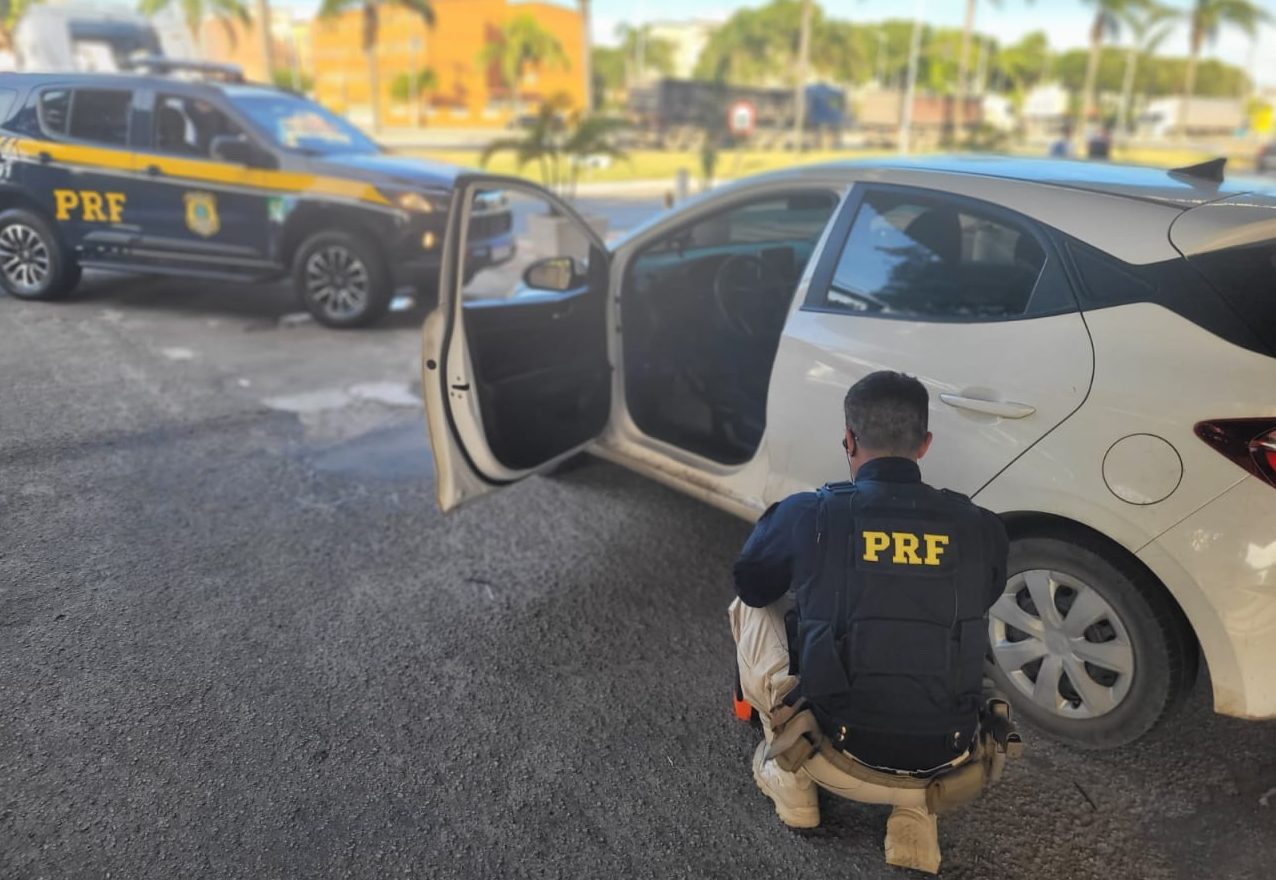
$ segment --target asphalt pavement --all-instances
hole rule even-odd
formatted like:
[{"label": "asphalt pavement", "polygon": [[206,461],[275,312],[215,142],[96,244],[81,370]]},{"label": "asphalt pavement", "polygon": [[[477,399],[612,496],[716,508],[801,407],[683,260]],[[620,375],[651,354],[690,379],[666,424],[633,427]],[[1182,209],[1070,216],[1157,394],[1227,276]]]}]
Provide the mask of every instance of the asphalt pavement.
[{"label": "asphalt pavement", "polygon": [[[728,696],[733,654],[726,622],[730,564],[748,525],[608,464],[592,463],[552,479],[533,478],[445,517],[438,514],[417,382],[420,313],[400,310],[375,329],[334,333],[300,317],[287,289],[100,275],[64,304],[26,303],[0,296],[0,878],[623,877],[905,877],[881,861],[885,809],[823,799],[824,827],[808,834],[785,830],[748,773],[756,734],[732,718]],[[1137,746],[1102,754],[1076,752],[1028,731],[1028,752],[993,795],[941,823],[945,878],[1271,878],[1276,862],[1276,726],[1214,717],[1204,681],[1179,716]],[[599,208],[637,218],[645,209],[628,203]]]}]

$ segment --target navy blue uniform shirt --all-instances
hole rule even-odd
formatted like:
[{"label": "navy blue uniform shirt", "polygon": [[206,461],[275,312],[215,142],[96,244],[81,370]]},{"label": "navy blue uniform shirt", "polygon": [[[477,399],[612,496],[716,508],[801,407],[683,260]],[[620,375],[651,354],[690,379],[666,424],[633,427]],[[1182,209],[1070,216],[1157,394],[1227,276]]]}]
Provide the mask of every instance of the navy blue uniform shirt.
[{"label": "navy blue uniform shirt", "polygon": [[[733,568],[736,593],[744,603],[753,607],[764,607],[780,599],[792,586],[807,580],[815,561],[818,496],[814,491],[795,494],[771,506],[758,521]],[[884,457],[870,460],[862,465],[857,474],[857,485],[876,482],[921,482],[921,471],[916,461],[899,457]],[[1004,529],[995,515],[985,511],[989,521],[989,535],[997,544],[990,558],[1004,560],[1006,540]],[[1000,595],[1005,583],[1005,571],[993,572],[990,581],[989,607]]]}]

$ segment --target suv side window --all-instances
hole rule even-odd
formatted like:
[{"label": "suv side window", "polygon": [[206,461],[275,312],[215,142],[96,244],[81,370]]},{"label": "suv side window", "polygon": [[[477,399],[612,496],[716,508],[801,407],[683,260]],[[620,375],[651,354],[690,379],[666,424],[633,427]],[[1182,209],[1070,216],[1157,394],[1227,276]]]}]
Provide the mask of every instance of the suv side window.
[{"label": "suv side window", "polygon": [[71,138],[111,146],[127,146],[132,99],[132,92],[113,89],[76,89],[72,91],[70,120],[66,132]]},{"label": "suv side window", "polygon": [[[827,289],[808,305],[833,311],[916,320],[977,321],[1017,318],[1027,313],[1035,288],[1050,287],[1050,300],[1057,300],[1057,272],[1044,273],[1048,255],[1030,228],[998,211],[982,210],[966,201],[912,191],[868,190],[860,204]],[[1049,274],[1050,282],[1038,285]]]},{"label": "suv side window", "polygon": [[42,92],[39,97],[38,112],[40,127],[45,134],[66,136],[70,114],[71,92],[67,89],[52,89]]},{"label": "suv side window", "polygon": [[156,151],[172,155],[206,159],[211,158],[212,139],[222,135],[240,135],[244,130],[213,105],[202,99],[170,95],[159,95],[156,100],[154,114],[153,146]]}]

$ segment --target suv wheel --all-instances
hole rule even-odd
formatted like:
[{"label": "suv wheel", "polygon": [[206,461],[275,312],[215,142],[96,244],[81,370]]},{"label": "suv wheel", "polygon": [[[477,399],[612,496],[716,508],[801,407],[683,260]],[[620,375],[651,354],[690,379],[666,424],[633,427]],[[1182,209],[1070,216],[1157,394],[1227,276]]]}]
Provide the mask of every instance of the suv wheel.
[{"label": "suv wheel", "polygon": [[1100,543],[1078,536],[1078,540],[1031,536],[1011,543],[1006,591],[988,612],[994,679],[1024,717],[1055,738],[1082,748],[1103,749],[1129,744],[1149,731],[1174,709],[1195,678],[1198,657],[1196,644],[1180,611],[1149,574]]},{"label": "suv wheel", "polygon": [[38,214],[24,209],[12,209],[0,213],[0,285],[10,294],[18,298],[32,300],[52,300],[69,293],[80,280],[80,269],[48,222]]},{"label": "suv wheel", "polygon": [[317,233],[306,239],[298,250],[294,268],[294,286],[304,305],[318,321],[330,327],[345,328],[367,325],[382,317],[388,310],[393,294],[392,283],[383,258],[374,244],[359,234],[338,230]]}]

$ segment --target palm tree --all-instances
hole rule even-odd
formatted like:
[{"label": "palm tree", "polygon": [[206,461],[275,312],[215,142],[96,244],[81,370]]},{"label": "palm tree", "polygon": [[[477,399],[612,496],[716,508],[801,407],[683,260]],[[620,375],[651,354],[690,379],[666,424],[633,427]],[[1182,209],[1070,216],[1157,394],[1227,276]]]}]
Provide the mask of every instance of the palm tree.
[{"label": "palm tree", "polygon": [[[251,23],[251,15],[242,0],[139,0],[138,10],[142,15],[150,17],[173,5],[177,5],[196,45],[202,46],[201,27],[204,20],[210,18],[220,23],[226,30],[230,43],[234,44],[234,32],[230,25],[236,22],[245,26]],[[273,69],[267,68],[266,81],[270,80]]]},{"label": "palm tree", "polygon": [[625,86],[630,87],[635,83],[643,80],[648,69],[653,70],[663,75],[670,75],[675,69],[675,46],[669,40],[652,35],[650,25],[631,25],[622,23],[616,27],[615,33],[619,43],[618,48],[625,60]]},{"label": "palm tree", "polygon": [[1097,75],[1105,39],[1118,37],[1122,22],[1133,10],[1146,5],[1147,0],[1083,0],[1095,8],[1095,15],[1090,28],[1090,48],[1079,118],[1076,127],[1078,140],[1085,140],[1085,121],[1097,112]]},{"label": "palm tree", "polygon": [[1123,133],[1128,131],[1130,114],[1138,64],[1142,58],[1152,55],[1173,30],[1175,23],[1182,14],[1180,10],[1160,4],[1154,0],[1150,0],[1144,7],[1126,10],[1122,15],[1123,22],[1130,32],[1131,41],[1126,53],[1121,102],[1117,130]]},{"label": "palm tree", "polygon": [[271,14],[269,0],[255,0],[256,13],[259,24],[262,58],[265,72],[264,80],[268,82],[272,80],[274,69],[274,56],[271,29]]},{"label": "palm tree", "polygon": [[[966,7],[959,61],[957,85],[957,100],[954,118],[955,130],[959,136],[964,126],[964,115],[968,89],[969,59],[976,18],[977,0],[966,0]],[[994,6],[1001,6],[1001,0],[991,0]],[[1027,0],[1030,4],[1033,0]]]},{"label": "palm tree", "polygon": [[1194,95],[1199,54],[1206,43],[1213,43],[1224,26],[1232,25],[1253,39],[1259,24],[1271,20],[1271,15],[1252,0],[1194,0],[1192,7],[1188,12],[1190,51],[1185,77],[1184,97],[1179,106],[1178,127],[1180,137],[1186,136],[1188,105]]},{"label": "palm tree", "polygon": [[502,82],[508,91],[517,119],[521,114],[520,84],[529,66],[556,65],[565,70],[569,68],[568,58],[561,43],[553,33],[541,27],[530,14],[520,14],[501,27],[498,38],[486,44],[479,54],[478,62],[486,68],[496,66]]},{"label": "palm tree", "polygon": [[360,7],[362,12],[362,36],[361,45],[367,62],[371,109],[371,126],[373,131],[379,131],[381,121],[379,95],[379,74],[376,55],[376,49],[380,20],[380,9],[386,6],[396,6],[413,12],[420,16],[428,27],[433,28],[436,21],[433,0],[322,0],[318,14],[319,18],[332,20],[351,8]]}]

